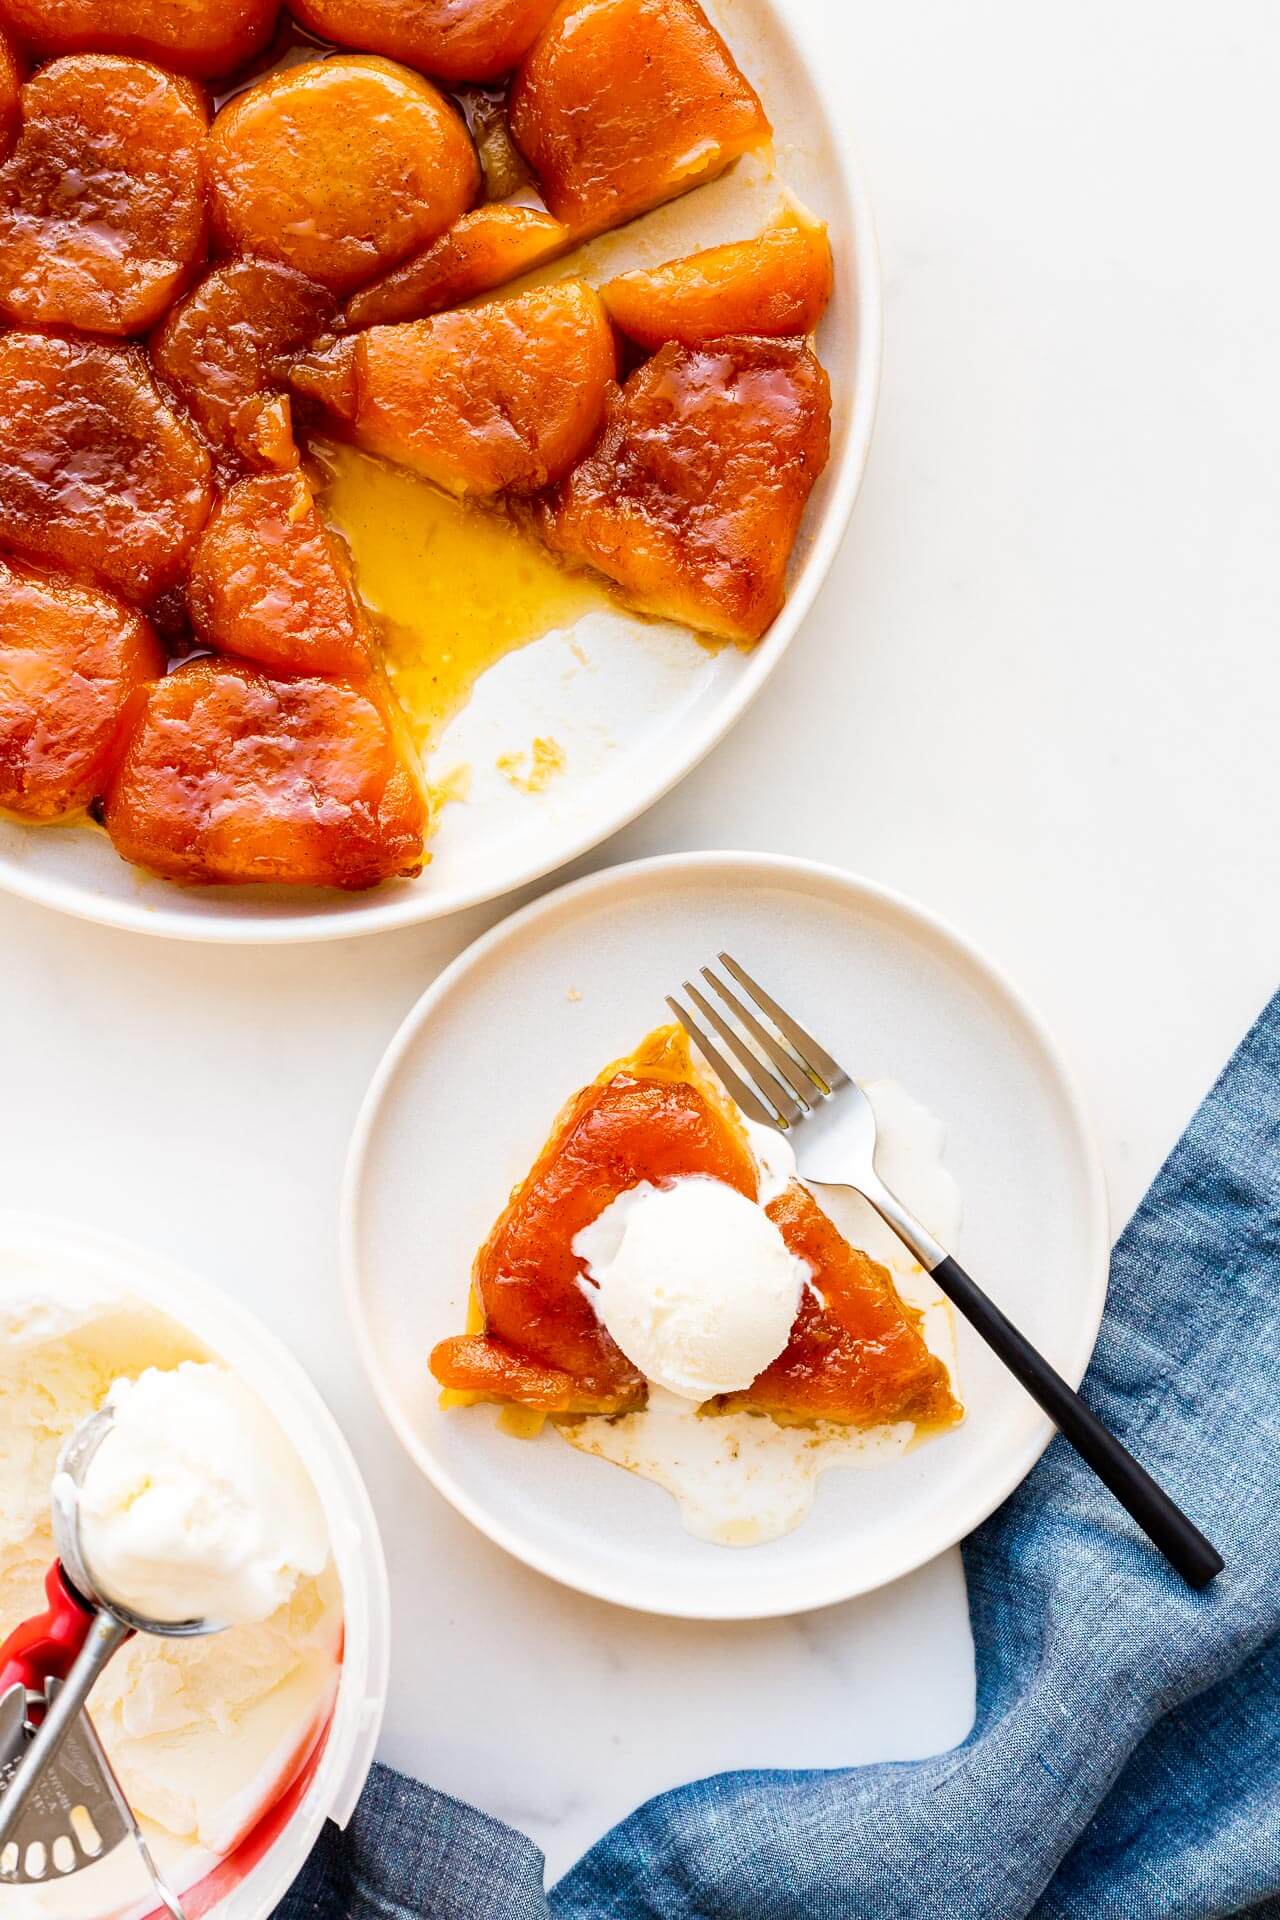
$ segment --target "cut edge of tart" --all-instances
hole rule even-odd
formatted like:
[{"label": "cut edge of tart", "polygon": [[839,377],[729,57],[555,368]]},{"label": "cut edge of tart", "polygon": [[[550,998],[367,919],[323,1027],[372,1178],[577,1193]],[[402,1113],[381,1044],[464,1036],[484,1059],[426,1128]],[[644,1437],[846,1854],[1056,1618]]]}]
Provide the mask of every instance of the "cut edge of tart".
[{"label": "cut edge of tart", "polygon": [[[476,1255],[465,1333],[437,1343],[429,1359],[445,1410],[489,1401],[501,1406],[504,1431],[535,1435],[548,1417],[559,1425],[641,1412],[648,1403],[648,1383],[612,1343],[579,1284],[583,1264],[572,1252],[573,1235],[620,1193],[648,1177],[656,1186],[683,1173],[712,1173],[754,1198],[757,1161],[742,1115],[695,1057],[679,1027],[658,1028],[564,1104],[544,1147]],[[947,1365],[925,1343],[922,1310],[902,1299],[889,1270],[850,1242],[797,1179],[766,1208],[789,1246],[812,1270],[785,1351],[745,1390],[703,1402],[699,1416],[749,1413],[767,1416],[777,1425],[868,1430],[909,1420],[919,1440],[964,1418]],[[529,1346],[522,1347],[512,1330],[524,1315]]]}]

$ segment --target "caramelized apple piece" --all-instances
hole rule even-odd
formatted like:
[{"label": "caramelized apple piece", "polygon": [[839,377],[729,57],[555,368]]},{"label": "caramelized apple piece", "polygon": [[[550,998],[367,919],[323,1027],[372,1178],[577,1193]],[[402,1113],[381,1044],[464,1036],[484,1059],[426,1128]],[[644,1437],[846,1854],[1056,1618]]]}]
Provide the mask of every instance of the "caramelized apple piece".
[{"label": "caramelized apple piece", "polygon": [[123,53],[154,59],[174,71],[201,77],[227,73],[244,64],[268,42],[278,10],[278,0],[181,0],[181,4],[158,4],[158,0],[0,0],[0,22],[36,53],[45,56],[84,51]]},{"label": "caramelized apple piece", "polygon": [[919,1330],[919,1315],[901,1303],[889,1271],[849,1244],[804,1187],[795,1182],[767,1209],[792,1253],[809,1263],[820,1300],[806,1288],[786,1351],[743,1392],[722,1397],[715,1405],[723,1411],[748,1410],[802,1419],[825,1419],[867,1426],[904,1420],[930,1425],[951,1424],[959,1415],[944,1365],[928,1348]]},{"label": "caramelized apple piece", "polygon": [[0,31],[0,159],[8,158],[18,134],[21,112],[22,67],[16,51],[6,36]]},{"label": "caramelized apple piece", "polygon": [[424,78],[381,58],[340,56],[276,71],[234,98],[217,116],[211,134],[214,228],[228,251],[255,253],[281,261],[336,292],[346,292],[431,242],[467,209],[479,188],[479,163],[461,118],[445,98]]},{"label": "caramelized apple piece", "polygon": [[146,683],[165,673],[165,656],[150,626],[138,613],[104,591],[0,559],[0,807],[39,820],[53,819],[81,810],[104,791]]},{"label": "caramelized apple piece", "polygon": [[601,296],[617,328],[645,349],[654,350],[670,339],[691,346],[733,333],[763,336],[807,335],[814,331],[831,297],[832,259],[825,228],[797,224],[772,228],[751,240],[712,248],[649,270],[637,270],[613,279],[601,288]]},{"label": "caramelized apple piece", "polygon": [[106,800],[105,824],[121,856],[171,880],[209,884],[262,882],[361,889],[395,875],[412,875],[421,869],[427,804],[400,717],[376,680],[359,684],[316,678],[276,679],[240,662],[199,658],[152,685]]},{"label": "caramelized apple piece", "polygon": [[543,534],[553,548],[614,578],[638,606],[712,634],[747,643],[759,639],[783,604],[786,565],[810,490],[826,462],[829,439],[829,388],[825,372],[806,346],[796,341],[730,337],[694,349],[668,343],[610,398],[604,431],[595,447],[543,505]]},{"label": "caramelized apple piece", "polygon": [[300,466],[300,454],[294,438],[291,397],[287,394],[258,394],[244,404],[237,412],[234,432],[236,447],[246,465],[255,470],[288,471]]},{"label": "caramelized apple piece", "polygon": [[767,141],[771,130],[759,99],[695,0],[564,0],[520,68],[510,97],[510,124],[517,146],[533,168],[550,212],[579,232],[594,232],[624,221],[720,173],[737,157]]},{"label": "caramelized apple piece", "polygon": [[[716,1177],[750,1197],[758,1193],[755,1161],[735,1119],[691,1080],[687,1045],[672,1030],[659,1030],[626,1065],[578,1094],[477,1256],[472,1281],[484,1318],[484,1332],[441,1342],[431,1354],[431,1371],[448,1388],[558,1412],[621,1412],[645,1404],[646,1384],[601,1326],[581,1288],[582,1268],[572,1241],[618,1195],[644,1180],[657,1184],[691,1174]],[[768,1208],[791,1251],[810,1264],[816,1293],[806,1290],[785,1352],[748,1390],[713,1403],[807,1419],[822,1417],[861,1426],[901,1418],[945,1425],[959,1416],[943,1364],[926,1348],[915,1313],[900,1302],[888,1273],[846,1242],[805,1189],[795,1184]]]},{"label": "caramelized apple piece", "polygon": [[447,1381],[450,1390],[485,1400],[512,1402],[548,1414],[579,1415],[598,1414],[613,1415],[636,1410],[645,1400],[644,1382],[638,1375],[626,1376],[620,1373],[613,1385],[587,1386],[563,1369],[539,1364],[487,1334],[458,1336],[439,1343],[432,1353],[430,1365],[438,1380]]},{"label": "caramelized apple piece", "polygon": [[64,326],[113,335],[134,334],[158,320],[204,251],[207,124],[202,98],[192,82],[175,78],[140,60],[86,53],[56,61],[39,71],[21,91],[22,125],[16,148],[0,171],[0,314],[18,325]]},{"label": "caramelized apple piece", "polygon": [[517,296],[359,335],[354,342],[354,416],[348,421],[360,445],[422,473],[449,492],[478,495],[539,489],[566,472],[594,440],[616,365],[613,335],[598,296],[581,281],[565,281]]},{"label": "caramelized apple piece", "polygon": [[359,363],[362,355],[361,336],[328,336],[319,340],[305,353],[295,360],[290,371],[290,385],[304,403],[316,403],[349,428],[354,426],[359,408]]},{"label": "caramelized apple piece", "polygon": [[282,670],[360,678],[372,667],[372,638],[366,618],[355,597],[341,550],[319,515],[308,482],[299,470],[245,479],[227,490],[196,547],[188,588],[188,604],[195,631],[207,646]]},{"label": "caramelized apple piece", "polygon": [[[485,1336],[539,1365],[567,1373],[587,1398],[606,1401],[613,1412],[641,1406],[647,1394],[643,1377],[623,1356],[580,1289],[582,1263],[572,1251],[572,1240],[616,1195],[645,1179],[657,1184],[681,1174],[703,1174],[724,1180],[746,1194],[755,1192],[755,1167],[745,1143],[723,1126],[694,1087],[678,1080],[650,1079],[626,1071],[580,1092],[530,1174],[518,1189],[476,1258],[472,1279],[485,1316]],[[456,1344],[447,1341],[431,1355],[432,1370],[443,1385],[468,1389],[475,1378],[473,1354],[464,1373],[455,1370]],[[519,1376],[509,1373],[504,1397],[521,1400]],[[492,1357],[492,1380],[501,1379],[501,1353]]]},{"label": "caramelized apple piece", "polygon": [[0,546],[78,573],[95,574],[134,603],[147,604],[184,577],[189,554],[213,502],[209,456],[193,432],[162,399],[140,349],[37,334],[0,334]]},{"label": "caramelized apple piece", "polygon": [[556,257],[572,242],[569,230],[548,215],[524,206],[486,205],[467,213],[428,249],[355,294],[345,310],[345,323],[353,329],[422,318],[463,302],[499,286]]},{"label": "caramelized apple piece", "polygon": [[490,81],[510,71],[529,49],[557,0],[293,0],[292,11],[307,28],[326,40],[387,55],[453,83]]},{"label": "caramelized apple piece", "polygon": [[154,369],[177,394],[223,462],[279,465],[280,452],[267,459],[259,439],[259,419],[273,387],[283,387],[294,355],[333,320],[335,303],[330,292],[288,267],[272,261],[244,258],[228,262],[211,271],[172,312],[151,339],[150,350]]}]

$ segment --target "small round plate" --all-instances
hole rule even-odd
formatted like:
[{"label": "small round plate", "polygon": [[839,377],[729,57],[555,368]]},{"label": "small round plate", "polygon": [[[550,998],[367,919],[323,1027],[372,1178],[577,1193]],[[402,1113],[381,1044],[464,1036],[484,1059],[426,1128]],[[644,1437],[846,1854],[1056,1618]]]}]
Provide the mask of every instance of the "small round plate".
[{"label": "small round plate", "polygon": [[603,872],[540,899],[479,940],[439,977],[405,1021],[376,1074],[353,1136],[342,1203],[346,1285],[356,1336],[377,1395],[409,1454],[462,1515],[525,1563],[588,1594],[656,1614],[729,1619],[793,1613],[865,1593],[914,1569],[972,1530],[1024,1478],[1052,1436],[1050,1423],[966,1325],[958,1328],[959,1390],[968,1412],[961,1426],[874,1470],[826,1472],[809,1519],[778,1542],[735,1551],[692,1538],[664,1490],[566,1446],[553,1431],[530,1443],[502,1433],[492,1406],[442,1412],[426,1358],[434,1342],[464,1327],[471,1261],[507,1196],[540,1151],[563,1101],[668,1017],[663,996],[726,946],[859,1077],[893,1077],[942,1120],[965,1211],[957,1255],[1073,1384],[1085,1371],[1105,1304],[1109,1241],[1104,1180],[1097,1149],[1068,1071],[1043,1026],[1001,974],[969,944],[919,906],[855,876],[805,862],[742,854],[693,854],[649,860]]}]

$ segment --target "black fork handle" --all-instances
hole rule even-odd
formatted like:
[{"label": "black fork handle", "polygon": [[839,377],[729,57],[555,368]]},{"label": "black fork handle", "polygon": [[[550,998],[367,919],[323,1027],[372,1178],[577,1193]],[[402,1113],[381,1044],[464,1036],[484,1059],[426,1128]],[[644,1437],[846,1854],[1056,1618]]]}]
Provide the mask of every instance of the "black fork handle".
[{"label": "black fork handle", "polygon": [[1207,1586],[1224,1567],[1222,1556],[1148,1473],[952,1257],[947,1256],[931,1270],[936,1284],[1027,1390],[1184,1580],[1196,1589]]}]

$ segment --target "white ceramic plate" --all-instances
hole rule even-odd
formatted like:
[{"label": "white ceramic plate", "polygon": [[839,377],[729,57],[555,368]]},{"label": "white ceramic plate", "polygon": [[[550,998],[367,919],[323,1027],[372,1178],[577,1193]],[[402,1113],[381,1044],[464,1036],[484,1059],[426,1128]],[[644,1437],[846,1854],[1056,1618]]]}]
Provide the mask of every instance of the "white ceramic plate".
[{"label": "white ceramic plate", "polygon": [[859,878],[800,861],[740,854],[691,854],[646,861],[600,873],[539,900],[479,940],[439,977],[405,1022],[378,1070],[355,1131],[343,1195],[343,1244],[348,1300],[361,1352],[384,1409],[412,1458],[465,1517],[528,1565],[595,1596],[656,1613],[728,1619],[796,1612],[866,1592],[920,1565],[971,1530],[1021,1481],[1050,1439],[1050,1424],[970,1330],[959,1327],[959,1388],[969,1413],[960,1427],[875,1470],[827,1472],[808,1520],[772,1544],[734,1551],[690,1537],[664,1491],[566,1446],[553,1431],[526,1443],[499,1432],[493,1407],[441,1412],[425,1359],[434,1342],[464,1326],[471,1260],[508,1195],[541,1148],[563,1101],[667,1017],[662,995],[726,945],[860,1077],[894,1077],[947,1124],[947,1159],[965,1198],[958,1257],[1074,1384],[1084,1373],[1104,1307],[1109,1241],[1101,1162],[1068,1072],[1045,1030],[1004,978],[960,937],[917,906]]},{"label": "white ceramic plate", "polygon": [[[586,270],[593,280],[755,231],[776,212],[781,182],[830,226],[837,285],[818,340],[833,392],[832,458],[812,497],[794,558],[787,605],[765,638],[750,655],[729,648],[712,654],[680,629],[627,616],[590,614],[573,632],[586,666],[563,633],[548,635],[494,667],[431,758],[437,777],[464,762],[473,774],[468,801],[444,808],[432,844],[432,862],[421,878],[353,896],[272,888],[180,889],[120,862],[103,834],[88,826],[53,830],[0,819],[0,886],[52,907],[107,924],[173,937],[230,942],[298,941],[345,937],[440,917],[521,886],[583,854],[657,800],[711,749],[764,685],[801,624],[834,557],[860,486],[874,419],[880,360],[880,282],[872,217],[843,126],[787,21],[785,0],[707,0],[741,65],[758,87],[776,129],[776,180],[751,158],[723,178],[589,248]],[[566,751],[567,769],[541,794],[519,793],[496,769],[499,755],[526,750],[535,735],[552,734]]]}]

